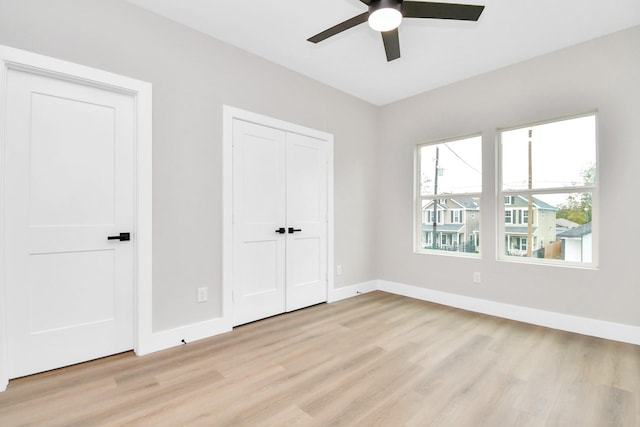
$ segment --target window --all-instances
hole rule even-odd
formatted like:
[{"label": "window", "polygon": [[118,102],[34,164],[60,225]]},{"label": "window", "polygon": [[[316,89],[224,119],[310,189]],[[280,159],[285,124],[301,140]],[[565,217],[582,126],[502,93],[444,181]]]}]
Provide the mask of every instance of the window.
[{"label": "window", "polygon": [[[499,186],[502,204],[498,209],[504,213],[504,225],[499,228],[499,241],[504,245],[499,251],[501,259],[519,259],[529,262],[595,266],[594,228],[592,224],[596,210],[597,183],[596,134],[596,114],[587,115],[500,131],[499,162]],[[556,220],[563,218],[576,225],[568,230],[556,226]]]},{"label": "window", "polygon": [[456,224],[462,223],[462,210],[452,210],[451,213],[451,223]]},{"label": "window", "polygon": [[[456,254],[479,254],[479,249],[480,215],[480,198],[482,187],[482,179],[481,136],[469,137],[419,145],[416,152],[416,219],[422,219],[415,224],[416,236],[416,252]],[[434,225],[434,216],[437,220]]]},{"label": "window", "polygon": [[[434,220],[434,214],[433,210],[430,210],[428,205],[426,210],[427,216],[427,223],[432,224],[433,224]],[[440,224],[442,223],[442,211],[438,209],[437,214],[437,223]]]},{"label": "window", "polygon": [[526,251],[527,249],[527,238],[525,237],[523,237],[519,239],[519,249],[522,251]]}]

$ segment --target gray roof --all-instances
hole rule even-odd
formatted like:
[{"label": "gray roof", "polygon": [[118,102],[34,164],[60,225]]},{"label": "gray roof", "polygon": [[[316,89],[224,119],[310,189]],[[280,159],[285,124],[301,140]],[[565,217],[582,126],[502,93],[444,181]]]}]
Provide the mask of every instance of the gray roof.
[{"label": "gray roof", "polygon": [[[466,210],[478,210],[479,206],[477,202],[472,198],[458,198],[460,197],[455,198],[447,197],[446,193],[435,197],[439,197],[437,203],[438,207],[445,209],[452,209],[447,206],[439,202],[440,198],[443,199],[447,199],[452,202],[456,203]],[[433,208],[433,200],[430,200],[423,208],[423,210],[426,209]]]},{"label": "gray roof", "polygon": [[561,233],[557,234],[557,237],[562,238],[576,238],[585,236],[592,233],[592,223],[590,222],[580,226],[570,229]]},{"label": "gray roof", "polygon": [[[514,234],[521,234],[523,235],[528,233],[528,227],[512,227],[509,226],[505,227],[505,234],[511,235]],[[532,227],[532,232],[536,232],[537,228],[538,227]]]},{"label": "gray roof", "polygon": [[[464,227],[464,224],[438,224],[436,227],[436,231],[445,232],[461,232],[463,227]],[[424,224],[423,222],[422,226],[422,230],[425,231],[432,231],[433,229],[433,225],[431,224]]]},{"label": "gray roof", "polygon": [[568,228],[566,229],[577,227],[581,224],[576,223],[565,218],[556,218],[556,226],[561,227]]},{"label": "gray roof", "polygon": [[[537,198],[533,197],[533,201],[536,206],[541,209],[552,210],[556,211],[557,209],[556,207],[549,204]],[[526,196],[518,196],[523,199],[528,202],[528,197]]]},{"label": "gray roof", "polygon": [[472,210],[476,210],[479,209],[479,206],[475,199],[471,198],[454,198],[456,199],[451,199],[456,202],[462,206],[466,209]]},{"label": "gray roof", "polygon": [[[533,202],[535,206],[539,209],[556,211],[557,207],[551,205],[533,196]],[[515,199],[513,204],[506,205],[512,207],[522,207],[528,204],[528,195],[514,195]]]},{"label": "gray roof", "polygon": [[[426,210],[433,209],[434,200],[429,200],[428,203],[421,209]],[[446,210],[450,209],[445,205],[447,204],[440,203],[439,199],[435,199],[436,204],[438,208],[443,208],[441,209]]]}]

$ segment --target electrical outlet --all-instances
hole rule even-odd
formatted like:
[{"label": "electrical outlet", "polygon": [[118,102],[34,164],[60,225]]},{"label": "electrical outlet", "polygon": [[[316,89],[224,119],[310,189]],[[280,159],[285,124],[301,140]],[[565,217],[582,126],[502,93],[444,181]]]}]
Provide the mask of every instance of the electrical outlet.
[{"label": "electrical outlet", "polygon": [[336,270],[336,274],[337,276],[341,276],[342,274],[342,267],[341,265],[337,265]]},{"label": "electrical outlet", "polygon": [[473,275],[473,283],[481,283],[481,273],[479,272],[474,272]]},{"label": "electrical outlet", "polygon": [[199,287],[197,290],[197,302],[199,303],[206,302],[208,299],[208,287]]}]

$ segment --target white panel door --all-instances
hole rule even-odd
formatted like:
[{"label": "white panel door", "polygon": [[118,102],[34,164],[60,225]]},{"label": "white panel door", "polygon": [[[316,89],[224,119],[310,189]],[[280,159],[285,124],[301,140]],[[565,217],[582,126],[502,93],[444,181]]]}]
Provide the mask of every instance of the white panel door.
[{"label": "white panel door", "polygon": [[233,119],[233,132],[233,324],[238,325],[326,301],[327,292],[327,145],[325,141],[240,120]]},{"label": "white panel door", "polygon": [[129,350],[133,347],[133,246],[131,241],[108,240],[108,236],[116,236],[124,232],[133,232],[134,162],[134,97],[78,83],[11,69],[7,76],[7,97],[5,179],[6,285],[9,377],[14,378]]},{"label": "white panel door", "polygon": [[288,226],[286,256],[286,310],[290,311],[327,301],[327,142],[299,134],[287,133],[287,228]]},{"label": "white panel door", "polygon": [[235,119],[233,123],[233,304],[233,325],[239,325],[281,313],[285,311],[285,230],[286,222],[285,209],[286,145],[285,132]]}]

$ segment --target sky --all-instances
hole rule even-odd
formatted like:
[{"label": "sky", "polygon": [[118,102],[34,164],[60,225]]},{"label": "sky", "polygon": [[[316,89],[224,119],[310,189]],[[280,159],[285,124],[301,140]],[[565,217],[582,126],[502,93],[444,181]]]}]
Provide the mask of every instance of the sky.
[{"label": "sky", "polygon": [[[596,163],[596,115],[587,116],[502,131],[500,135],[500,153],[502,160],[502,190],[528,189],[528,141],[532,141],[532,176],[534,189],[552,189],[575,185],[583,185],[583,172]],[[481,136],[436,144],[422,146],[420,150],[422,179],[422,195],[434,195],[436,147],[437,151],[439,175],[437,193],[480,193],[482,184]],[[554,205],[562,203],[569,194],[536,196]],[[529,130],[533,133],[529,139]]]},{"label": "sky", "polygon": [[438,167],[439,171],[437,194],[452,193],[480,193],[482,189],[482,179],[481,136],[473,137],[439,144],[422,146],[421,150],[422,192],[425,196],[434,194],[436,153],[438,158]]},{"label": "sky", "polygon": [[503,190],[527,189],[528,183],[528,133],[532,129],[532,168],[533,188],[556,188],[583,184],[583,172],[596,163],[595,116],[591,115],[574,119],[506,131],[502,132],[501,138]]}]

